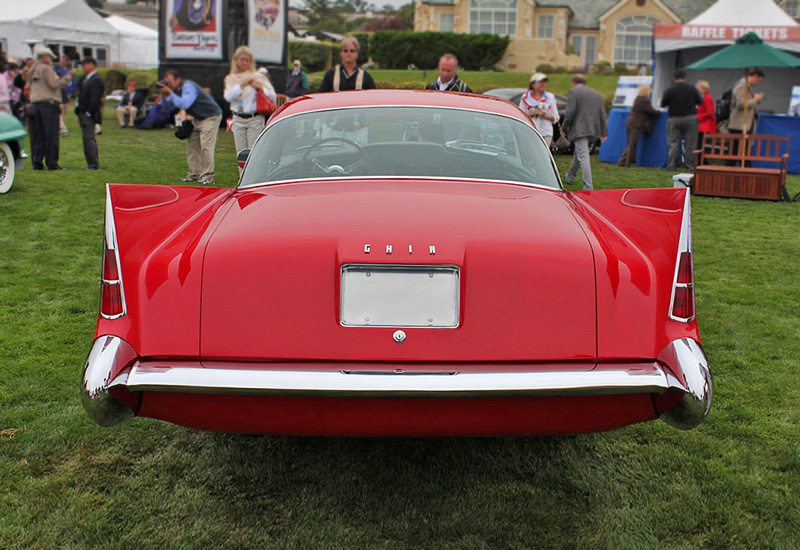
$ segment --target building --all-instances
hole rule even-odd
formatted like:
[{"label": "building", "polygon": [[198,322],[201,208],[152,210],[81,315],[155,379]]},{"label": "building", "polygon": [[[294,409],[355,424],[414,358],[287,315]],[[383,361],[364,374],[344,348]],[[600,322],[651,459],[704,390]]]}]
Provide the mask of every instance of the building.
[{"label": "building", "polygon": [[[500,65],[507,70],[532,71],[543,63],[570,68],[586,68],[605,60],[613,65],[620,63],[630,66],[650,66],[652,61],[653,27],[656,23],[669,23],[676,24],[688,22],[714,4],[715,0],[415,0],[415,30],[472,33],[489,33],[511,36],[512,41]],[[798,17],[798,0],[780,0],[776,3],[794,18]]]}]

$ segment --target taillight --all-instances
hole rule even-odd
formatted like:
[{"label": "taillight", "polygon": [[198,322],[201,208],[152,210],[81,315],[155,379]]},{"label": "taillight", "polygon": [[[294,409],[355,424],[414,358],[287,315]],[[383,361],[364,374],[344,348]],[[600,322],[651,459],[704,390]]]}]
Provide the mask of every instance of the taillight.
[{"label": "taillight", "polygon": [[126,308],[117,248],[117,240],[113,212],[113,206],[111,202],[110,190],[107,188],[106,208],[104,238],[104,247],[101,287],[101,297],[100,312],[103,317],[109,319],[116,319],[126,314]]},{"label": "taillight", "polygon": [[678,251],[673,282],[672,296],[670,308],[670,317],[678,321],[689,322],[695,318],[694,276],[693,266],[692,249],[690,197],[687,189],[680,235]]}]

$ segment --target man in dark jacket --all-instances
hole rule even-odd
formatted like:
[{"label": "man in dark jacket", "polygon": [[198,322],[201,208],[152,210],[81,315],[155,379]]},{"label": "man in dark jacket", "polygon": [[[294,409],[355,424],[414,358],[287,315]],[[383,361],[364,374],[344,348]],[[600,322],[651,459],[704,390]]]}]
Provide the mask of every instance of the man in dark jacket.
[{"label": "man in dark jacket", "polygon": [[668,108],[667,135],[669,152],[668,157],[667,170],[677,170],[681,152],[681,142],[683,142],[683,150],[684,162],[688,170],[694,170],[694,153],[697,143],[697,107],[702,104],[703,100],[698,90],[692,85],[686,82],[687,75],[683,69],[677,69],[673,75],[674,84],[663,93],[660,106]]},{"label": "man in dark jacket", "polygon": [[79,119],[82,135],[84,154],[87,165],[86,170],[97,170],[99,166],[98,149],[95,136],[95,125],[100,119],[100,114],[104,92],[104,84],[96,69],[96,59],[88,57],[81,61],[83,74],[77,82],[78,99],[75,111]]},{"label": "man in dark jacket", "polygon": [[287,97],[292,98],[307,94],[309,90],[309,86],[306,73],[301,68],[301,63],[299,59],[295,59],[293,62],[293,70],[287,75],[286,86],[286,93]]},{"label": "man in dark jacket", "polygon": [[447,53],[440,58],[438,66],[439,76],[436,80],[427,85],[426,90],[454,91],[459,92],[472,93],[472,91],[466,83],[460,80],[456,73],[458,66],[458,61],[455,55]]}]

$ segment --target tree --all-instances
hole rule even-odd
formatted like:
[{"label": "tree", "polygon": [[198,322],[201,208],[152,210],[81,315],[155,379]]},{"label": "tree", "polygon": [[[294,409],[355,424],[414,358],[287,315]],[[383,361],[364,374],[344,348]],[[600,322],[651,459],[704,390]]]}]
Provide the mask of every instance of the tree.
[{"label": "tree", "polygon": [[330,18],[334,12],[329,0],[303,0],[303,3],[308,14],[310,22],[312,23]]}]

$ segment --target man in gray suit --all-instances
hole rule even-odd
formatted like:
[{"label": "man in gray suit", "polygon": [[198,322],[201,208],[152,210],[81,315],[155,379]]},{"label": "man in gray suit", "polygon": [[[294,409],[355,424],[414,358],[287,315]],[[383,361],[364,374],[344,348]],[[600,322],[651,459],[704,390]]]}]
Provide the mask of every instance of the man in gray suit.
[{"label": "man in gray suit", "polygon": [[580,74],[575,74],[572,79],[572,88],[569,92],[565,117],[561,127],[574,147],[573,160],[564,178],[565,184],[572,185],[580,168],[582,175],[584,190],[593,190],[593,185],[590,161],[589,140],[599,137],[604,142],[607,136],[607,124],[606,115],[603,105],[602,98],[598,92],[586,86],[586,77]]}]

